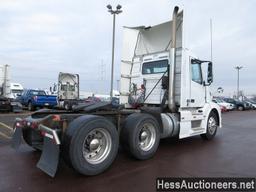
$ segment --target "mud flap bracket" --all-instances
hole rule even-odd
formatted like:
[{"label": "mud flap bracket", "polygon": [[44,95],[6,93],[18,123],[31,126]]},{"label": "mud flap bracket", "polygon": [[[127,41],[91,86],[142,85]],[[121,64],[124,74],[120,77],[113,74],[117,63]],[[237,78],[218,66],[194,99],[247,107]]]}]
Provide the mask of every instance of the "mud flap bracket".
[{"label": "mud flap bracket", "polygon": [[44,136],[44,140],[42,153],[40,159],[37,164],[37,167],[52,177],[54,177],[57,171],[59,161],[60,149],[60,141],[56,130],[51,129],[41,124],[39,125],[39,129]]}]

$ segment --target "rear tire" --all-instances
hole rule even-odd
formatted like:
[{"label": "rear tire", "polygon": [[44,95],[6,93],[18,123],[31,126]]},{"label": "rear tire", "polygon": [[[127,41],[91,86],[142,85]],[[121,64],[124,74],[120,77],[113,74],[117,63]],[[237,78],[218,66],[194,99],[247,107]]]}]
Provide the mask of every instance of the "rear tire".
[{"label": "rear tire", "polygon": [[151,115],[143,113],[136,113],[128,116],[126,120],[123,128],[121,132],[121,138],[122,146],[133,156],[137,159],[142,160],[148,159],[152,157],[156,152],[159,145],[160,138],[159,125],[156,119]]},{"label": "rear tire", "polygon": [[65,103],[64,106],[65,111],[66,110],[70,110],[70,106],[69,103]]},{"label": "rear tire", "polygon": [[217,132],[218,124],[218,120],[217,115],[213,112],[211,112],[208,118],[207,123],[207,132],[205,134],[201,134],[202,139],[206,140],[210,140],[214,138]]},{"label": "rear tire", "polygon": [[92,115],[86,115],[78,118],[73,121],[69,126],[65,134],[63,146],[64,156],[65,161],[75,169],[75,170],[84,175],[96,175],[103,172],[110,167],[116,156],[118,151],[119,144],[119,140],[117,131],[115,127],[112,122],[103,117]]},{"label": "rear tire", "polygon": [[35,108],[32,103],[31,101],[29,102],[28,103],[28,110],[30,111],[34,111],[35,109]]}]

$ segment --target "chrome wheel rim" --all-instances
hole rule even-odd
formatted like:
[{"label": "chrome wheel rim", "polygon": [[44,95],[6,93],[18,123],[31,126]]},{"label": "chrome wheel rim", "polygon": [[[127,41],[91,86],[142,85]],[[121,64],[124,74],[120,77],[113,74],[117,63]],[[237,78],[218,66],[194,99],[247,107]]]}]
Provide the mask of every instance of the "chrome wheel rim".
[{"label": "chrome wheel rim", "polygon": [[110,152],[112,144],[112,142],[110,134],[106,129],[101,128],[97,128],[88,133],[85,139],[84,138],[83,147],[83,156],[86,161],[91,164],[98,164],[104,161],[108,156]]},{"label": "chrome wheel rim", "polygon": [[153,124],[149,123],[145,123],[147,124],[144,124],[139,134],[139,145],[140,149],[144,151],[148,151],[154,146],[156,139],[156,131]]},{"label": "chrome wheel rim", "polygon": [[217,128],[217,124],[215,118],[214,117],[210,117],[208,121],[208,130],[211,135],[213,135],[215,132]]}]

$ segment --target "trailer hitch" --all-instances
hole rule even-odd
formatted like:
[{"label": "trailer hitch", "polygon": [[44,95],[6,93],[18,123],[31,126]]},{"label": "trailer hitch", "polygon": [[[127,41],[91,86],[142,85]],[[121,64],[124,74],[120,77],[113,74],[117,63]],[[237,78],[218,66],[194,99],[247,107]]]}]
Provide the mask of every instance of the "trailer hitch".
[{"label": "trailer hitch", "polygon": [[58,131],[59,130],[54,130],[41,124],[40,124],[38,128],[41,132],[41,133],[44,137],[44,140],[42,152],[40,159],[37,164],[37,167],[52,177],[54,177],[57,171],[59,161],[60,147],[60,141],[57,133]]}]

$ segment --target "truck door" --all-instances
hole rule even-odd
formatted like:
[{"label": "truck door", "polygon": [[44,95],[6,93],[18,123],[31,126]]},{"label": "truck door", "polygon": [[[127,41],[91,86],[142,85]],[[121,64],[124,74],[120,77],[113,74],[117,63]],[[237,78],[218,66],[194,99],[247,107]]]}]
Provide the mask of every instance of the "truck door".
[{"label": "truck door", "polygon": [[25,104],[25,98],[27,94],[28,91],[26,90],[24,90],[22,94],[20,94],[22,95],[18,97],[18,101],[23,105]]},{"label": "truck door", "polygon": [[203,81],[202,69],[201,64],[198,60],[191,58],[190,61],[190,73],[191,77],[190,84],[190,99],[186,102],[188,102],[188,106],[193,107],[203,107],[205,103],[205,87]]}]

